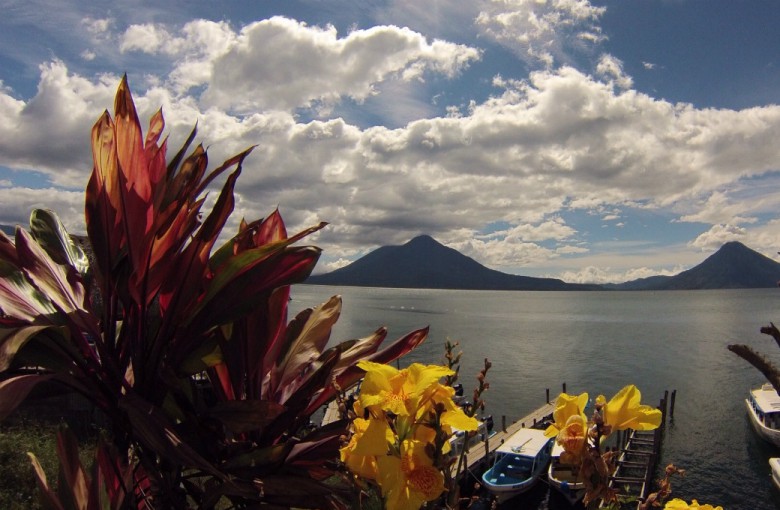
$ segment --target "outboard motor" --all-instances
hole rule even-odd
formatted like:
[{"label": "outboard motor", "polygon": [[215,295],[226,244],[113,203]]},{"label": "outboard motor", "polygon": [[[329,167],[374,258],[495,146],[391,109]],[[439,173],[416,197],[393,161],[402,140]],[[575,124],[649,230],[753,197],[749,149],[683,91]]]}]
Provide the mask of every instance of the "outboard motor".
[{"label": "outboard motor", "polygon": [[464,393],[463,386],[461,383],[457,383],[452,387],[455,391],[455,396],[460,397],[462,397]]}]

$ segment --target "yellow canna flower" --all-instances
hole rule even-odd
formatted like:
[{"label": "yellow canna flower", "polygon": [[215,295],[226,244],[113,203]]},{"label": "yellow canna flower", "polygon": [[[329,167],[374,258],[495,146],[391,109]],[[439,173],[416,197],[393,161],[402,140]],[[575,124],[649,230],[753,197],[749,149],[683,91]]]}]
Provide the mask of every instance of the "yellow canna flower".
[{"label": "yellow canna flower", "polygon": [[382,409],[400,416],[415,416],[419,413],[421,404],[427,404],[426,396],[435,385],[440,385],[439,381],[442,377],[455,374],[452,370],[442,366],[432,365],[424,365],[416,363],[403,370],[399,370],[387,365],[365,361],[360,361],[357,366],[367,371],[361,387],[360,398],[361,405],[366,408]]},{"label": "yellow canna flower", "polygon": [[603,405],[603,418],[605,425],[610,426],[612,431],[629,429],[640,430],[651,430],[659,427],[662,419],[661,411],[650,406],[640,404],[641,394],[634,384],[623,387],[608,403],[603,395],[598,396],[596,406]]},{"label": "yellow canna flower", "polygon": [[567,422],[571,416],[580,415],[585,420],[584,409],[588,401],[588,393],[583,393],[577,396],[561,393],[556,400],[556,406],[553,415],[554,423],[549,426],[545,431],[545,437],[556,437],[562,429],[566,426]]},{"label": "yellow canna flower", "polygon": [[407,440],[402,442],[400,452],[400,458],[392,455],[381,456],[377,459],[378,471],[377,481],[381,488],[386,510],[418,510],[425,502],[434,500],[440,496],[444,490],[444,477],[440,470],[435,467],[432,460],[426,453],[426,442],[414,440]]},{"label": "yellow canna flower", "polygon": [[664,507],[664,510],[723,510],[723,506],[718,506],[714,507],[709,504],[700,505],[697,500],[694,499],[690,505],[683,500],[678,498],[668,501]]},{"label": "yellow canna flower", "polygon": [[579,414],[574,414],[569,417],[565,425],[560,431],[556,439],[557,443],[563,447],[564,451],[560,458],[563,464],[575,465],[580,463],[585,449],[587,437],[587,423],[584,417]]},{"label": "yellow canna flower", "polygon": [[372,410],[377,409],[391,412],[397,415],[407,415],[406,406],[406,395],[404,391],[404,382],[408,374],[388,365],[366,361],[360,361],[357,366],[367,371],[360,388],[359,402],[361,406]]},{"label": "yellow canna flower", "polygon": [[[361,418],[357,418],[352,421],[355,431],[347,446],[340,449],[340,458],[350,470],[354,474],[368,479],[375,480],[378,473],[377,468],[376,457],[372,454],[366,454],[357,451],[359,445],[362,440],[369,425],[369,421]],[[385,444],[385,451],[388,449]]]}]

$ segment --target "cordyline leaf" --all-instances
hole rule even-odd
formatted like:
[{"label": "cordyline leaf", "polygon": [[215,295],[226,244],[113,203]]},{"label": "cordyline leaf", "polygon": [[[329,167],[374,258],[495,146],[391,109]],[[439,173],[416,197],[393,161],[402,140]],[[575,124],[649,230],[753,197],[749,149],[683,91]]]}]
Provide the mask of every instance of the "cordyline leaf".
[{"label": "cordyline leaf", "polygon": [[45,330],[54,327],[45,325],[43,326],[30,326],[10,329],[0,328],[0,371],[8,370],[16,354],[29,340]]},{"label": "cordyline leaf", "polygon": [[[277,363],[276,376],[272,379],[278,381],[278,387],[284,388],[293,380],[299,377],[301,373],[305,372],[308,366],[320,357],[328,341],[333,327],[340,315],[342,303],[341,296],[333,296],[331,299],[306,314],[300,313],[288,327],[298,331],[297,336],[289,340],[287,351],[282,353],[282,357]],[[299,329],[294,323],[299,323]]]},{"label": "cordyline leaf", "polygon": [[122,503],[127,493],[128,488],[132,488],[133,482],[133,470],[122,462],[114,449],[109,445],[104,443],[103,439],[101,438],[96,450],[96,468],[102,475],[109,500],[109,505],[111,509],[117,509],[122,507]]},{"label": "cordyline leaf", "polygon": [[192,349],[188,355],[177,368],[177,372],[181,375],[195,375],[215,366],[223,362],[223,358],[222,351],[216,339],[212,336],[204,340],[200,346]]},{"label": "cordyline leaf", "polygon": [[60,468],[59,473],[58,493],[60,500],[66,502],[65,506],[81,510],[86,510],[89,497],[88,483],[85,471],[79,458],[78,443],[73,433],[66,427],[60,427],[57,436],[57,450]]},{"label": "cordyline leaf", "polygon": [[79,275],[72,267],[58,264],[22,229],[16,228],[16,246],[21,267],[25,274],[42,293],[46,294],[59,309],[66,313],[84,309],[85,291]]},{"label": "cordyline leaf", "polygon": [[57,497],[48,485],[46,475],[36,457],[32,452],[28,452],[27,454],[30,459],[35,475],[36,481],[40,491],[39,494],[40,502],[43,508],[47,510],[64,510]]},{"label": "cordyline leaf", "polygon": [[[429,331],[429,327],[425,327],[411,332],[403,337],[398,339],[388,346],[364,359],[378,363],[387,364],[403,356],[414,349],[426,339]],[[336,380],[338,387],[343,389],[348,388],[357,382],[364,376],[365,372],[354,364],[345,368],[337,375]],[[306,408],[305,413],[312,413],[320,406],[335,397],[337,393],[336,388],[332,385],[324,388],[321,394]],[[381,332],[385,328],[381,328],[377,333]]]},{"label": "cordyline leaf", "polygon": [[[346,341],[341,343],[337,346],[341,352],[338,362],[334,368],[332,376],[338,386],[328,385],[320,391],[308,408],[306,412],[310,412],[334,398],[338,392],[347,390],[357,379],[353,382],[346,382],[341,378],[341,374],[350,367],[355,366],[358,361],[367,358],[375,352],[386,337],[387,333],[387,328],[379,328],[370,336],[362,339]],[[346,383],[346,387],[341,385]]]},{"label": "cordyline leaf", "polygon": [[284,387],[279,387],[279,402],[286,406],[289,414],[300,419],[306,418],[307,420],[309,415],[301,412],[307,408],[313,397],[321,388],[330,383],[333,368],[338,361],[338,351],[332,351],[329,357],[324,356],[319,360],[311,364],[306,373],[302,373],[299,379]]},{"label": "cordyline leaf", "polygon": [[186,468],[195,468],[225,481],[225,475],[207,461],[189,445],[183,441],[175,431],[173,425],[158,408],[136,396],[127,393],[119,399],[119,408],[125,411],[131,424],[135,430],[135,435],[143,445],[167,460]]},{"label": "cordyline leaf", "polygon": [[274,288],[303,281],[311,272],[321,252],[319,248],[310,247],[288,248],[284,253],[278,253],[268,258],[262,249],[250,250],[237,255],[225,265],[230,267],[250,265],[247,270],[233,272],[233,280],[226,281],[218,275],[212,281],[201,308],[192,318],[188,325],[192,329],[199,331],[238,320],[257,307],[257,300]]},{"label": "cordyline leaf", "polygon": [[58,312],[50,299],[29,283],[22,272],[1,262],[0,261],[4,274],[0,279],[0,308],[5,315],[30,323],[47,319],[53,320]]},{"label": "cordyline leaf", "polygon": [[233,400],[219,402],[208,410],[208,415],[218,420],[232,432],[238,434],[256,430],[260,430],[282,413],[286,409],[281,405],[271,401],[249,400]]},{"label": "cordyline leaf", "polygon": [[229,458],[221,465],[227,470],[232,471],[242,470],[251,468],[260,471],[267,469],[275,468],[280,465],[286,457],[293,445],[292,441],[267,447],[257,447]]},{"label": "cordyline leaf", "polygon": [[[149,175],[143,145],[142,131],[133,100],[127,81],[128,76],[124,75],[116,93],[114,106],[115,112],[115,131],[118,163],[120,171],[126,178],[128,189],[133,189],[144,202],[150,201],[152,195],[151,184],[153,177]],[[145,220],[145,218],[135,218],[127,215],[124,220]]]},{"label": "cordyline leaf", "polygon": [[31,234],[37,242],[57,264],[72,266],[81,274],[85,274],[89,267],[89,262],[85,253],[73,240],[56,214],[50,210],[36,209],[31,213],[30,226]]},{"label": "cordyline leaf", "polygon": [[323,480],[330,476],[332,476],[335,470],[333,467],[326,467],[329,459],[335,459],[342,444],[340,439],[346,429],[342,429],[341,434],[337,433],[333,433],[328,437],[321,437],[315,441],[307,440],[297,444],[293,447],[285,461],[285,465],[289,467],[304,469],[311,477],[317,480]]},{"label": "cordyline leaf", "polygon": [[52,378],[53,374],[28,374],[9,378],[0,382],[0,421],[6,419],[25,399],[32,389],[39,384]]}]

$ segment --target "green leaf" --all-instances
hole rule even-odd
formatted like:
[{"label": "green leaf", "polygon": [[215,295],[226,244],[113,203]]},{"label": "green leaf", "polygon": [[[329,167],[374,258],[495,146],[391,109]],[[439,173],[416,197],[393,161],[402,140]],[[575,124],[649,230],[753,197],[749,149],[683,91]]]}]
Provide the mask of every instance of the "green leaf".
[{"label": "green leaf", "polygon": [[285,411],[285,407],[274,402],[261,400],[231,400],[219,402],[208,411],[208,415],[218,420],[234,433],[238,434],[261,429]]},{"label": "green leaf", "polygon": [[9,378],[0,382],[0,421],[4,420],[23,401],[34,387],[40,383],[50,379],[54,376],[50,374],[29,374]]},{"label": "green leaf", "polygon": [[0,328],[0,371],[7,370],[11,364],[17,352],[31,339],[43,331],[53,326],[26,326],[28,327],[14,328],[12,329]]},{"label": "green leaf", "polygon": [[52,258],[57,263],[74,267],[80,274],[85,274],[89,268],[89,262],[85,253],[74,241],[68,233],[56,214],[52,211],[43,209],[36,209],[31,213],[30,224],[31,233],[34,238]]},{"label": "green leaf", "polygon": [[57,497],[53,491],[49,488],[45,472],[35,456],[32,452],[28,452],[27,454],[30,459],[38,486],[40,490],[39,496],[41,505],[45,510],[64,510]]},{"label": "green leaf", "polygon": [[126,412],[131,424],[135,430],[135,435],[144,446],[169,461],[180,465],[184,468],[195,468],[224,480],[226,476],[200,455],[193,447],[182,440],[175,430],[174,425],[165,416],[160,409],[132,394],[127,394],[119,399],[119,407]]},{"label": "green leaf", "polygon": [[65,506],[79,510],[86,510],[89,496],[88,483],[85,471],[79,459],[78,442],[75,435],[64,425],[57,433],[57,450],[60,468],[59,473],[58,494],[61,502],[66,502]]},{"label": "green leaf", "polygon": [[[274,379],[278,381],[278,387],[285,387],[307,370],[308,366],[320,357],[330,337],[332,329],[340,315],[342,302],[340,296],[334,296],[326,302],[305,314],[299,314],[289,327],[300,330],[298,335],[289,342],[289,347],[286,352],[282,353],[283,357],[277,361],[277,375]],[[296,326],[296,321],[303,322]]]}]

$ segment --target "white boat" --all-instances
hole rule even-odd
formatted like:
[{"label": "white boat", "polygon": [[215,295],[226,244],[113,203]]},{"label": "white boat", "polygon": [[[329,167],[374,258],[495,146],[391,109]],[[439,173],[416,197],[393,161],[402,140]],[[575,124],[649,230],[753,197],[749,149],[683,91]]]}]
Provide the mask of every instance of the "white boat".
[{"label": "white boat", "polygon": [[551,461],[548,470],[548,479],[550,486],[560,492],[568,501],[572,505],[583,498],[585,493],[585,486],[583,481],[579,479],[577,466],[560,463],[560,455],[564,452],[563,447],[555,443],[552,450]]},{"label": "white boat", "polygon": [[771,470],[772,479],[775,486],[780,489],[780,457],[773,457],[769,459],[769,463]]},{"label": "white boat", "polygon": [[[488,416],[479,421],[477,430],[475,434],[469,436],[468,443],[468,449],[467,451],[479,444],[484,443],[485,439],[490,437],[496,433],[493,430],[493,420],[492,416]],[[454,429],[453,434],[449,440],[450,448],[449,456],[454,457],[459,456],[463,449],[466,433],[458,429]]]},{"label": "white boat", "polygon": [[494,464],[482,475],[483,484],[488,491],[495,496],[500,503],[531,489],[545,472],[550,461],[553,439],[544,436],[544,431],[535,429],[521,428],[504,442],[495,452]]},{"label": "white boat", "polygon": [[780,447],[780,396],[771,384],[766,383],[760,388],[751,390],[749,396],[746,400],[747,409],[751,424],[760,436],[769,442]]}]

